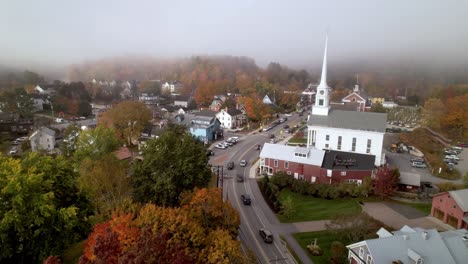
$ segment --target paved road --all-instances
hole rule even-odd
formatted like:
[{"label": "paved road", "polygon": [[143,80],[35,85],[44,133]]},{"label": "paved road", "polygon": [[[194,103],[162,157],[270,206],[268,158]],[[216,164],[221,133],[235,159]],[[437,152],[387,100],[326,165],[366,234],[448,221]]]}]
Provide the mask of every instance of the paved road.
[{"label": "paved road", "polygon": [[[279,222],[274,214],[263,199],[257,185],[255,177],[255,169],[251,170],[252,163],[258,158],[259,151],[254,149],[255,145],[264,143],[269,141],[269,135],[273,133],[278,134],[285,124],[294,125],[300,121],[297,115],[292,117],[288,117],[288,121],[279,125],[268,132],[262,133],[253,132],[248,135],[241,137],[239,143],[225,150],[218,149],[214,149],[215,155],[211,157],[210,163],[214,165],[221,165],[225,166],[229,161],[233,161],[235,165],[234,169],[229,171],[225,169],[225,179],[224,184],[225,194],[225,198],[230,201],[232,205],[238,209],[240,215],[241,221],[239,236],[244,246],[252,250],[257,255],[259,263],[295,263],[295,261],[286,248],[280,241],[279,234],[286,234],[288,237],[291,231],[296,232],[300,229],[301,225],[297,229],[291,224],[283,227]],[[274,244],[269,244],[263,243],[257,231],[263,227],[269,229],[274,234]],[[252,205],[246,207],[240,199],[240,194],[249,194],[252,199]],[[244,175],[245,182],[236,182],[236,174]],[[239,160],[246,159],[248,163],[246,167],[239,167]],[[225,138],[231,136],[231,133],[226,133]]]}]

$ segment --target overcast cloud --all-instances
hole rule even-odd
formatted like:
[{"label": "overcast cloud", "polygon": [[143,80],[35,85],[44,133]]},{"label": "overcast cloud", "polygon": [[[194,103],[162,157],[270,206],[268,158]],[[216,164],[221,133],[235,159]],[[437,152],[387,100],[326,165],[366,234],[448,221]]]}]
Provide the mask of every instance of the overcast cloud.
[{"label": "overcast cloud", "polygon": [[388,58],[404,59],[409,57],[419,60],[447,63],[464,63],[468,58],[468,1],[456,0],[395,0],[315,1],[310,0],[298,1],[244,1],[240,0],[234,1],[186,1],[168,0],[164,1],[82,0],[71,1],[57,0],[0,0],[0,64],[23,65],[27,63],[60,64],[78,63],[84,60],[132,54],[170,57],[202,54],[217,55],[237,55],[253,57],[261,65],[274,61],[293,66],[320,65],[325,35],[328,28],[329,36],[329,56],[331,61],[358,59],[379,61]]}]

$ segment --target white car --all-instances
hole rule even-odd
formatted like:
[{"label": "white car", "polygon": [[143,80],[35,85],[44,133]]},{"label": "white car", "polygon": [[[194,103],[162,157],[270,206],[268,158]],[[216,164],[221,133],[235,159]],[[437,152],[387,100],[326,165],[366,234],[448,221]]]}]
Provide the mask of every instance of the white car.
[{"label": "white car", "polygon": [[18,152],[16,145],[15,147],[14,145],[14,148],[13,146],[9,152],[10,155],[17,154]]},{"label": "white car", "polygon": [[458,156],[454,155],[447,155],[446,154],[445,159],[453,159],[459,161],[460,159]]},{"label": "white car", "polygon": [[225,149],[228,147],[222,143],[219,143],[215,145],[215,148],[221,149]]}]

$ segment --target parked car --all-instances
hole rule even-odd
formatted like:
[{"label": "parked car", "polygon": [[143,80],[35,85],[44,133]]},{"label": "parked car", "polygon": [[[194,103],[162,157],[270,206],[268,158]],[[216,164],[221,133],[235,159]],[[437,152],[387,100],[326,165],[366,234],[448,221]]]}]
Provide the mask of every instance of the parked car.
[{"label": "parked car", "polygon": [[215,148],[221,149],[225,149],[228,147],[222,143],[219,143],[215,145]]},{"label": "parked car", "polygon": [[259,233],[265,243],[272,243],[273,241],[273,236],[272,234],[269,230],[262,228],[259,231]]},{"label": "parked car", "polygon": [[289,129],[291,127],[288,125],[284,125],[283,128],[285,129]]},{"label": "parked car", "polygon": [[293,131],[289,128],[284,131],[289,134],[290,133]]},{"label": "parked car", "polygon": [[247,194],[242,194],[241,196],[241,200],[242,200],[244,205],[251,205],[251,199],[249,195]]},{"label": "parked car", "polygon": [[214,156],[215,153],[211,150],[207,150],[206,155],[209,156]]},{"label": "parked car", "polygon": [[238,174],[236,177],[237,182],[243,182],[244,180],[244,179],[243,175]]},{"label": "parked car", "polygon": [[450,164],[457,165],[458,163],[459,162],[453,159],[444,159],[444,161],[446,164]]},{"label": "parked car", "polygon": [[234,167],[234,162],[228,162],[227,164],[227,168],[228,170],[232,170]]},{"label": "parked car", "polygon": [[468,142],[460,142],[459,141],[458,146],[464,148],[468,148]]},{"label": "parked car", "polygon": [[232,146],[234,144],[227,141],[224,141],[223,144],[228,147]]},{"label": "parked car", "polygon": [[11,142],[12,145],[16,145],[20,144],[20,142],[16,140],[12,141]]},{"label": "parked car", "polygon": [[242,167],[245,167],[247,165],[247,161],[245,160],[241,160],[239,165]]},{"label": "parked car", "polygon": [[259,144],[258,143],[255,147],[255,150],[260,150],[261,149],[261,145]]},{"label": "parked car", "polygon": [[413,162],[416,162],[425,163],[425,160],[422,158],[416,158],[414,157],[410,159],[412,163]]},{"label": "parked car", "polygon": [[444,154],[447,155],[458,155],[459,153],[455,151],[447,150],[449,151],[444,151]]},{"label": "parked car", "polygon": [[235,144],[238,142],[239,137],[231,137],[226,140],[226,141],[230,143]]},{"label": "parked car", "polygon": [[454,150],[461,151],[464,149],[462,147],[456,146],[452,146],[451,149]]},{"label": "parked car", "polygon": [[460,159],[458,156],[454,155],[447,155],[446,154],[445,159],[453,159],[459,161]]},{"label": "parked car", "polygon": [[17,154],[18,152],[18,150],[16,146],[13,146],[9,152],[10,155]]},{"label": "parked car", "polygon": [[277,143],[277,140],[273,138],[271,140],[270,138],[270,143],[273,144]]},{"label": "parked car", "polygon": [[269,138],[273,139],[271,138],[275,138],[275,135],[274,134],[270,134],[269,137]]},{"label": "parked car", "polygon": [[419,168],[425,168],[427,167],[425,163],[417,162],[413,162],[412,165],[412,167]]}]

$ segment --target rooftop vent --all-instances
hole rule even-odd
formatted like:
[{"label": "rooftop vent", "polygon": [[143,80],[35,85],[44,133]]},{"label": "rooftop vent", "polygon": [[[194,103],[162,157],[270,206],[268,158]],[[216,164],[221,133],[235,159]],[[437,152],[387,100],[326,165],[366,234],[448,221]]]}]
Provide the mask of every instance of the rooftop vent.
[{"label": "rooftop vent", "polygon": [[422,231],[422,238],[425,240],[429,239],[428,238],[428,232],[424,231],[423,233]]}]

